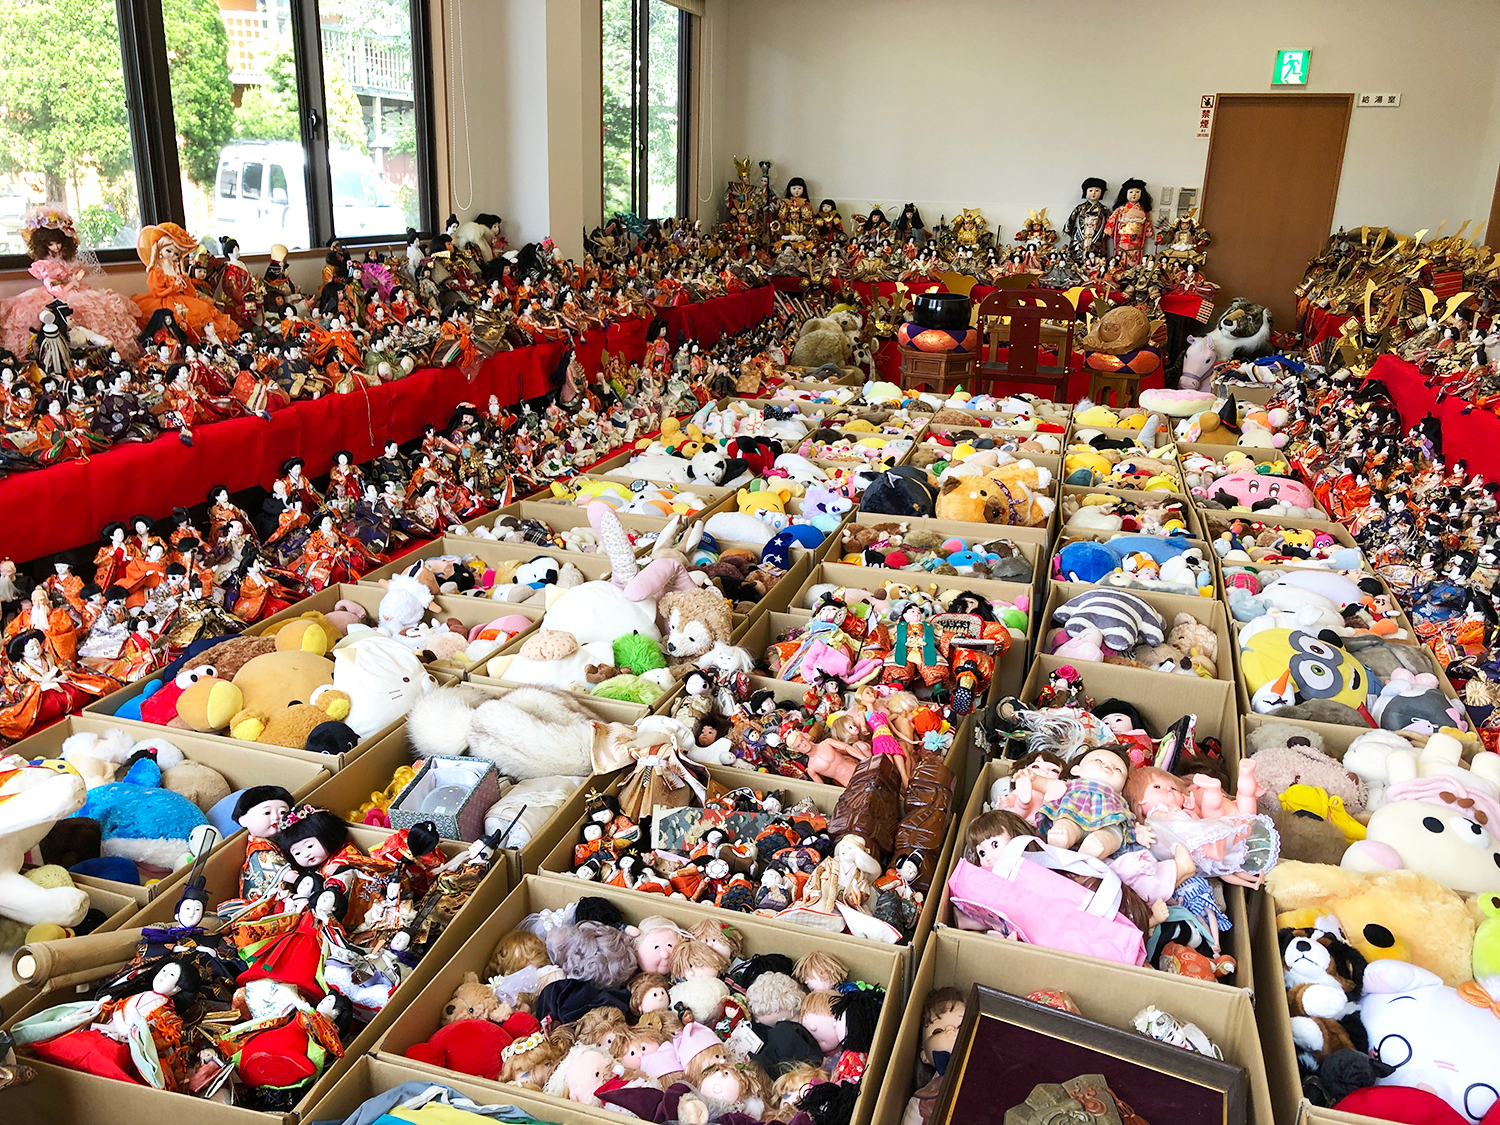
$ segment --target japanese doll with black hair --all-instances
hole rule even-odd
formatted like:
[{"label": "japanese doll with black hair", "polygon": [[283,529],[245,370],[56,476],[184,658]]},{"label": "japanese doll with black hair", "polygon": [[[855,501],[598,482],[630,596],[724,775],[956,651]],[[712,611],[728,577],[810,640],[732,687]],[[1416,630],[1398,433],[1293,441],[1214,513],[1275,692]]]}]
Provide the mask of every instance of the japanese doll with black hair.
[{"label": "japanese doll with black hair", "polygon": [[1113,210],[1106,221],[1104,232],[1113,240],[1114,250],[1123,265],[1131,267],[1140,263],[1154,236],[1152,212],[1153,202],[1143,180],[1129,179],[1122,183]]}]

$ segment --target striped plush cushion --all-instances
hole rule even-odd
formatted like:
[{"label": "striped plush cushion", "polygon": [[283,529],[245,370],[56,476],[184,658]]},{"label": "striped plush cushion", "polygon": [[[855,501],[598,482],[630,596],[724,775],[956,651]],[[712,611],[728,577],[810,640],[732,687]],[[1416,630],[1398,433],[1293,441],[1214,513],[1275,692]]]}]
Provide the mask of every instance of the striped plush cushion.
[{"label": "striped plush cushion", "polygon": [[1159,645],[1164,641],[1165,623],[1159,613],[1139,596],[1129,591],[1099,587],[1082,592],[1054,610],[1054,622],[1062,625],[1070,637],[1080,636],[1088,624],[1102,631],[1108,648],[1122,652],[1138,644]]}]

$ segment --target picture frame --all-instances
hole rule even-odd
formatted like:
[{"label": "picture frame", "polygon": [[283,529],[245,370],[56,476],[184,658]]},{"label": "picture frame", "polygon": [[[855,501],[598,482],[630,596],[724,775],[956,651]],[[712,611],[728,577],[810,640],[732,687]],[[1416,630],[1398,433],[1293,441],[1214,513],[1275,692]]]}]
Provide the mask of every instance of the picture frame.
[{"label": "picture frame", "polygon": [[966,1009],[929,1125],[1003,1125],[1007,1111],[1024,1103],[1038,1083],[1065,1083],[1081,1075],[1103,1075],[1111,1091],[1148,1125],[1247,1125],[1248,1077],[1244,1068],[977,984],[971,987]]}]

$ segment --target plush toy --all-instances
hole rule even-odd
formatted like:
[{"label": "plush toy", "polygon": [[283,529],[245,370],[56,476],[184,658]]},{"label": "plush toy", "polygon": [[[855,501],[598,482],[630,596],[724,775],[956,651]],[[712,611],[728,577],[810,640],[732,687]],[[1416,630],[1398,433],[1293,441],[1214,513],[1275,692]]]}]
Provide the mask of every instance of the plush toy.
[{"label": "plush toy", "polygon": [[1357,815],[1366,809],[1369,792],[1363,780],[1345,763],[1325,753],[1323,736],[1309,728],[1288,723],[1268,722],[1249,731],[1246,746],[1250,758],[1256,762],[1256,780],[1266,789],[1259,799],[1259,811],[1272,815],[1282,809],[1280,796],[1293,785],[1300,784],[1317,787],[1338,798],[1347,812]]},{"label": "plush toy", "polygon": [[1329,1054],[1341,1050],[1369,1048],[1358,1014],[1358,1001],[1366,968],[1365,958],[1337,934],[1322,929],[1286,928],[1277,932],[1293,1038],[1300,1060],[1309,1070],[1315,1070]]},{"label": "plush toy", "polygon": [[1312,701],[1324,704],[1339,704],[1349,711],[1358,713],[1367,706],[1372,678],[1362,663],[1343,648],[1336,636],[1315,634],[1302,630],[1266,629],[1241,642],[1240,664],[1254,711],[1279,715],[1287,709]]},{"label": "plush toy", "polygon": [[597,641],[612,645],[616,638],[632,632],[647,636],[658,642],[661,638],[654,601],[636,601],[627,597],[624,591],[607,581],[590,581],[566,590],[548,609],[543,621],[544,627],[572,634],[581,647]]},{"label": "plush toy", "polygon": [[349,697],[348,725],[362,739],[377,733],[406,714],[417,697],[435,687],[436,681],[411,651],[398,641],[377,633],[364,635],[334,650],[333,686]]},{"label": "plush toy", "polygon": [[1369,963],[1386,958],[1408,961],[1428,970],[1454,986],[1472,978],[1472,945],[1477,922],[1459,895],[1431,878],[1406,870],[1364,873],[1327,865],[1284,860],[1268,873],[1266,887],[1279,909],[1278,927],[1314,926],[1322,915],[1335,917],[1345,938]]},{"label": "plush toy", "polygon": [[[1415,755],[1408,751],[1394,751],[1388,760],[1390,783],[1380,807],[1372,815],[1366,827],[1366,839],[1350,844],[1342,865],[1355,871],[1414,870],[1463,893],[1500,891],[1500,842],[1495,835],[1500,823],[1500,802],[1494,797],[1500,776],[1500,756],[1487,752],[1476,756],[1472,778],[1461,768],[1425,776],[1417,775]],[[1460,744],[1448,735],[1436,734],[1428,741],[1451,745],[1455,767]]]},{"label": "plush toy", "polygon": [[442,1024],[446,1025],[461,1020],[486,1020],[498,1024],[512,1014],[510,1007],[499,1000],[491,987],[480,981],[476,973],[467,971],[442,1013]]},{"label": "plush toy", "polygon": [[1062,625],[1069,637],[1079,637],[1090,625],[1102,634],[1108,647],[1118,653],[1140,644],[1159,645],[1165,640],[1165,623],[1158,611],[1137,595],[1127,591],[1104,588],[1092,588],[1074,596],[1054,611],[1053,620]]},{"label": "plush toy", "polygon": [[665,594],[658,602],[658,612],[667,622],[666,650],[668,665],[674,667],[693,663],[717,643],[730,641],[733,631],[732,611],[729,604],[717,590],[695,589],[689,592]]},{"label": "plush toy", "polygon": [[861,497],[860,506],[862,511],[906,518],[917,517],[930,517],[934,516],[937,491],[921,470],[907,466],[899,466],[878,472],[868,484]]},{"label": "plush toy", "polygon": [[802,324],[789,359],[790,365],[811,368],[832,364],[842,367],[848,364],[858,343],[858,335],[862,326],[861,318],[853,311],[845,309],[834,312],[827,318],[810,318]]},{"label": "plush toy", "polygon": [[427,1041],[412,1045],[403,1053],[408,1057],[442,1068],[493,1080],[498,1079],[501,1073],[505,1048],[517,1040],[539,1034],[540,1026],[533,1016],[517,1012],[498,1024],[488,1019],[465,1019],[445,1023]]},{"label": "plush toy", "polygon": [[1488,1006],[1475,1006],[1431,971],[1392,959],[1371,963],[1365,971],[1359,1014],[1377,1059],[1395,1069],[1376,1084],[1423,1088],[1436,1094],[1467,1121],[1480,1123],[1497,1100],[1495,1091],[1500,1088],[1500,1022]]},{"label": "plush toy", "polygon": [[1342,765],[1365,786],[1367,793],[1366,807],[1372,811],[1384,805],[1387,785],[1400,778],[1391,776],[1390,765],[1392,755],[1408,753],[1412,750],[1412,743],[1400,734],[1382,730],[1372,730],[1361,734],[1351,742],[1343,757]]},{"label": "plush toy", "polygon": [[580,776],[619,766],[605,763],[625,764],[619,748],[635,734],[633,727],[598,721],[567,692],[521,686],[497,698],[462,687],[442,687],[420,697],[407,718],[407,729],[415,752],[421,757],[471,755],[492,760],[505,777],[521,780],[559,775]]},{"label": "plush toy", "polygon": [[32,763],[16,755],[0,755],[0,917],[29,926],[44,924],[72,927],[83,921],[91,905],[87,892],[70,885],[45,886],[20,874],[28,852],[39,845],[59,820],[73,815],[85,804],[88,793],[82,776],[59,762]]},{"label": "plush toy", "polygon": [[89,791],[78,815],[96,820],[101,827],[102,855],[128,858],[134,862],[172,870],[179,866],[188,852],[189,838],[194,830],[209,823],[203,811],[186,798],[161,787],[162,773],[153,757],[145,756],[137,760],[126,772],[121,781],[100,786]]},{"label": "plush toy", "polygon": [[420,624],[428,612],[438,612],[439,607],[436,601],[439,591],[437,579],[428,568],[418,562],[381,583],[386,592],[381,600],[378,611],[378,628],[391,637]]}]

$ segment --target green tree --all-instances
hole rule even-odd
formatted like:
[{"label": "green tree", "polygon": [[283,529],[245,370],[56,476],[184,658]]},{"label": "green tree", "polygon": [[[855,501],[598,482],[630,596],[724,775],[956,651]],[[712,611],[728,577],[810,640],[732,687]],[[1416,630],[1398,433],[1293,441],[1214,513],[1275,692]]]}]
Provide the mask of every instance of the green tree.
[{"label": "green tree", "polygon": [[[266,66],[268,83],[246,90],[234,118],[234,135],[240,139],[300,141],[301,129],[294,56],[291,43],[284,43]],[[332,143],[349,145],[363,152],[368,152],[368,140],[360,105],[337,59],[325,59],[325,95],[329,116],[329,135]]]},{"label": "green tree", "polygon": [[209,186],[214,180],[220,151],[234,132],[233,88],[228,63],[229,38],[215,0],[163,0],[163,17],[175,122],[180,138],[179,157],[183,171],[198,186]]},{"label": "green tree", "polygon": [[105,180],[118,180],[130,170],[132,154],[120,51],[120,36],[113,4],[102,0],[0,0],[0,43],[5,43],[5,63],[0,68],[0,171],[42,173],[48,199],[64,201],[64,185],[92,169]]},{"label": "green tree", "polygon": [[616,212],[632,210],[633,190],[632,182],[633,160],[632,150],[634,61],[632,51],[632,31],[634,0],[602,0],[602,82],[601,86],[603,213],[606,218]]},{"label": "green tree", "polygon": [[368,137],[361,105],[353,91],[340,60],[325,60],[324,76],[325,100],[329,118],[329,136],[332,143],[349,145],[364,153],[368,153]]}]

